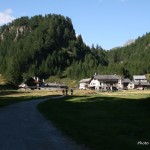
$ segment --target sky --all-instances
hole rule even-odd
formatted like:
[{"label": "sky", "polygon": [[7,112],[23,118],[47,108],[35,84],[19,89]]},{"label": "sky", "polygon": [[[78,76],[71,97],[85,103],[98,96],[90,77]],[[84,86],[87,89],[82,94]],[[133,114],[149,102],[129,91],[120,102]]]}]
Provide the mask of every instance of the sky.
[{"label": "sky", "polygon": [[143,35],[147,33],[145,32],[150,32],[150,21],[149,17],[150,11],[150,0],[0,0],[0,26],[9,22],[10,22],[16,18],[19,18],[23,16],[27,16],[31,17],[36,15],[55,14],[60,14],[67,17],[71,18],[75,31],[77,35],[81,34],[84,42],[89,46],[96,45],[94,46],[98,45],[107,50],[116,47],[125,45],[123,44],[131,39],[135,39]]}]

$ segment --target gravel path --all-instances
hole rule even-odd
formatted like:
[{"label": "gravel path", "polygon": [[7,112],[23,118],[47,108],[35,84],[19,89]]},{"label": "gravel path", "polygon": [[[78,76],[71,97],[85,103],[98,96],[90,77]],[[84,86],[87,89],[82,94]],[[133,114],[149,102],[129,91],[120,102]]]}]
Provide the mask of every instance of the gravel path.
[{"label": "gravel path", "polygon": [[50,121],[48,121],[40,114],[36,108],[37,104],[47,99],[42,99],[40,100],[34,100],[15,104],[2,108],[0,108],[0,150],[83,150],[84,148],[77,145],[63,134],[61,131],[55,128]]}]

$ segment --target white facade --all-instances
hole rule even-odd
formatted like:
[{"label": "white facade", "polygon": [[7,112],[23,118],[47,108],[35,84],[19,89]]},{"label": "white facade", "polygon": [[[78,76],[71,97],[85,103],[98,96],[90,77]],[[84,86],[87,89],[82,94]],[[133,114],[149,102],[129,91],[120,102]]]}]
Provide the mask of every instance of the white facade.
[{"label": "white facade", "polygon": [[134,75],[133,77],[133,81],[136,82],[147,82],[146,76],[144,75]]},{"label": "white facade", "polygon": [[133,77],[133,81],[129,83],[128,88],[129,89],[135,89],[142,88],[140,89],[149,88],[150,86],[150,85],[148,81],[147,80],[145,75],[134,75]]},{"label": "white facade", "polygon": [[122,79],[119,79],[117,85],[118,90],[119,89],[123,89],[123,86]]},{"label": "white facade", "polygon": [[120,78],[119,76],[113,75],[94,75],[91,79],[91,80],[88,87],[91,89],[106,91],[115,90],[117,87],[118,81]]},{"label": "white facade", "polygon": [[89,85],[89,87],[94,87],[95,90],[107,90],[107,84],[105,82],[94,79],[92,79]]},{"label": "white facade", "polygon": [[83,79],[79,81],[79,89],[83,90],[82,89],[84,90],[87,89],[89,82],[91,78],[86,78],[88,79]]},{"label": "white facade", "polygon": [[145,75],[137,75],[133,76],[133,81],[129,80],[131,79],[120,77],[122,76],[112,75],[95,75],[91,78],[86,79],[82,79],[79,83],[79,89],[88,89],[86,88],[92,89],[106,91],[121,89],[135,89],[139,87],[148,88],[150,88],[150,84],[147,80]]},{"label": "white facade", "polygon": [[81,89],[85,90],[87,85],[87,83],[79,83],[79,89],[80,89],[83,90]]},{"label": "white facade", "polygon": [[95,87],[96,90],[100,90],[99,89],[101,85],[101,84],[98,80],[92,79],[89,85],[89,87]]},{"label": "white facade", "polygon": [[134,89],[135,88],[135,84],[132,82],[131,81],[128,85],[128,89]]}]

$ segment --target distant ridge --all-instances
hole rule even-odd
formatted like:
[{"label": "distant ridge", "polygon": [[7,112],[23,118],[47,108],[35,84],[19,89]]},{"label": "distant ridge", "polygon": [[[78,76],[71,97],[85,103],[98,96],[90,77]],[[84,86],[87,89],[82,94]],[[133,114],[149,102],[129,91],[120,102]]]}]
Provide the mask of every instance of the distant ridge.
[{"label": "distant ridge", "polygon": [[123,46],[126,46],[130,45],[136,41],[133,39],[131,39],[127,41]]}]

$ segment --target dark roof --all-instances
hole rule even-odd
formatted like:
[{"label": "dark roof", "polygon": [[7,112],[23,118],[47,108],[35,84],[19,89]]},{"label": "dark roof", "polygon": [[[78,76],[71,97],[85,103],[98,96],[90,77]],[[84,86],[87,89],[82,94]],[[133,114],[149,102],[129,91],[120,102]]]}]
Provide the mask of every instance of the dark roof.
[{"label": "dark roof", "polygon": [[59,83],[53,82],[55,83],[48,83],[48,86],[59,87],[69,87],[64,83]]},{"label": "dark roof", "polygon": [[130,83],[132,81],[129,79],[123,79],[122,82],[125,83]]},{"label": "dark roof", "polygon": [[135,85],[139,85],[140,86],[141,85],[146,86],[150,86],[150,83],[146,82],[139,82],[141,83],[132,81],[133,84]]},{"label": "dark roof", "polygon": [[29,86],[35,86],[35,85],[43,83],[43,81],[38,78],[37,79],[33,77],[29,77],[25,82],[25,84],[27,84]]},{"label": "dark roof", "polygon": [[146,79],[145,75],[134,75],[133,78],[135,80],[146,80]]},{"label": "dark roof", "polygon": [[91,78],[85,78],[87,79],[83,79],[78,82],[82,83],[86,83],[90,82]]},{"label": "dark roof", "polygon": [[140,84],[146,86],[150,86],[150,83],[146,82],[140,82]]},{"label": "dark roof", "polygon": [[120,77],[116,75],[96,75],[95,74],[94,79],[101,80],[112,81],[116,81],[120,79]]},{"label": "dark roof", "polygon": [[129,82],[135,85],[139,85],[139,82],[137,82],[131,81],[133,82]]}]

